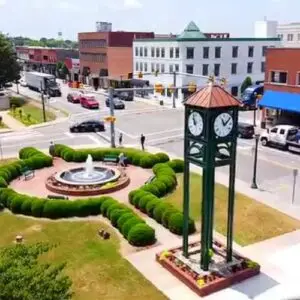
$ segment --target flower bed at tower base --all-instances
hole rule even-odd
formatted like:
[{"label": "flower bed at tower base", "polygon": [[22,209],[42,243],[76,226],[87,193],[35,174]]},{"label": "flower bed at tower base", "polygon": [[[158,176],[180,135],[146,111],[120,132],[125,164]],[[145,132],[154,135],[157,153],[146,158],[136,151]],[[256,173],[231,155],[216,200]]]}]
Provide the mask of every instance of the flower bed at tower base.
[{"label": "flower bed at tower base", "polygon": [[214,241],[212,253],[212,259],[209,270],[205,272],[200,267],[200,258],[201,246],[200,242],[189,243],[189,257],[187,260],[182,254],[182,247],[173,248],[156,254],[156,261],[201,297],[203,297],[229,287],[235,284],[257,275],[260,273],[260,266],[256,263],[244,257],[236,252],[233,253],[233,259],[231,263],[226,263],[226,249],[223,244],[218,241]]}]

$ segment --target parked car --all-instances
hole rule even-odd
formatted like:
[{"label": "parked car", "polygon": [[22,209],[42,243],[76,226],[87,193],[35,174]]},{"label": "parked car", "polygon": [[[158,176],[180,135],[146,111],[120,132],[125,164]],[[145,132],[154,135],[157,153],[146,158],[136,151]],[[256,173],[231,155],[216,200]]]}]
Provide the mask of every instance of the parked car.
[{"label": "parked car", "polygon": [[76,91],[72,92],[70,92],[67,96],[67,101],[69,102],[76,103],[80,103],[81,93]]},{"label": "parked car", "polygon": [[19,84],[23,87],[27,87],[27,84],[25,80],[24,79],[20,79]]},{"label": "parked car", "polygon": [[4,85],[5,88],[9,88],[13,86],[14,85],[10,82],[6,83]]},{"label": "parked car", "polygon": [[99,104],[97,100],[96,100],[94,95],[84,94],[80,96],[80,102],[81,106],[90,109],[97,109],[99,108]]},{"label": "parked car", "polygon": [[119,99],[126,101],[133,101],[134,99],[133,93],[125,92],[121,92],[119,95]]},{"label": "parked car", "polygon": [[72,125],[70,128],[70,132],[96,132],[105,131],[105,129],[104,122],[95,120],[89,120],[91,121],[86,121]]},{"label": "parked car", "polygon": [[252,138],[255,132],[254,130],[254,126],[252,124],[240,122],[238,124],[238,137],[243,138]]},{"label": "parked car", "polygon": [[[117,98],[113,98],[113,101],[114,109],[125,109],[125,105],[124,102]],[[109,98],[106,98],[105,103],[107,107],[110,107],[110,102]]]}]

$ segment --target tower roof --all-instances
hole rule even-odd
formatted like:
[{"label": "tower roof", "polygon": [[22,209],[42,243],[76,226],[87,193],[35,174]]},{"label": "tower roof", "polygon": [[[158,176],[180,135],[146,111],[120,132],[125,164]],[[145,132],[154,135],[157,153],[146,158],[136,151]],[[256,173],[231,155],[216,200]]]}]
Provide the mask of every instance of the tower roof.
[{"label": "tower roof", "polygon": [[192,21],[191,21],[181,34],[176,38],[181,40],[188,39],[199,39],[203,38],[203,39],[207,38],[200,30],[196,24]]},{"label": "tower roof", "polygon": [[193,94],[185,100],[185,105],[189,105],[198,107],[207,108],[217,108],[237,106],[241,105],[240,101],[234,97],[221,86],[216,84],[211,83],[207,86],[202,88],[198,91]]}]

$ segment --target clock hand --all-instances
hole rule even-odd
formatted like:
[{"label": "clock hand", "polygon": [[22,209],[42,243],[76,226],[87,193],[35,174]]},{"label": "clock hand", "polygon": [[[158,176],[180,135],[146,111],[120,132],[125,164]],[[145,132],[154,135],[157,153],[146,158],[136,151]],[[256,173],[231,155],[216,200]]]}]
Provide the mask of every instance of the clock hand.
[{"label": "clock hand", "polygon": [[224,121],[226,122],[222,124],[225,126],[226,126],[229,122],[231,119],[230,118],[226,121]]},{"label": "clock hand", "polygon": [[195,127],[197,122],[195,116],[195,115],[193,115],[193,121]]}]

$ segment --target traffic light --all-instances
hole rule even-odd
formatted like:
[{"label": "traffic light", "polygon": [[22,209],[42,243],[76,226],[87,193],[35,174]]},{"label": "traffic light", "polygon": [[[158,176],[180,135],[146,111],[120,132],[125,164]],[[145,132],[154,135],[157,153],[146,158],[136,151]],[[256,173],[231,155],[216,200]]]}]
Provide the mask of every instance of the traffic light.
[{"label": "traffic light", "polygon": [[196,91],[197,87],[198,86],[194,83],[192,82],[188,84],[188,91],[192,93],[194,93]]},{"label": "traffic light", "polygon": [[138,78],[142,79],[140,78],[143,78],[143,76],[142,72],[139,72],[138,77]]},{"label": "traffic light", "polygon": [[163,85],[161,84],[155,84],[154,89],[156,93],[162,93],[164,89]]},{"label": "traffic light", "polygon": [[103,119],[107,122],[115,122],[116,121],[116,117],[112,116],[108,116]]}]

